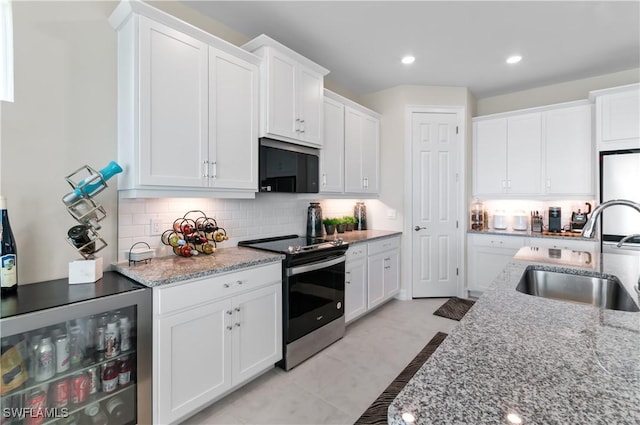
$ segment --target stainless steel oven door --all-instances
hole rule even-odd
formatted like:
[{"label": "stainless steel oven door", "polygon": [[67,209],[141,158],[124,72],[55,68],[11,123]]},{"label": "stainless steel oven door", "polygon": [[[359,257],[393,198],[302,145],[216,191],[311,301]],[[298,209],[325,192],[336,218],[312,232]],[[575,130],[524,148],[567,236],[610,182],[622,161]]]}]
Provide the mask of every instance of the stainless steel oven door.
[{"label": "stainless steel oven door", "polygon": [[345,255],[331,257],[317,262],[291,267],[286,270],[286,278],[284,284],[284,316],[286,320],[284,324],[284,339],[286,343],[290,343],[307,334],[344,315],[345,271]]}]

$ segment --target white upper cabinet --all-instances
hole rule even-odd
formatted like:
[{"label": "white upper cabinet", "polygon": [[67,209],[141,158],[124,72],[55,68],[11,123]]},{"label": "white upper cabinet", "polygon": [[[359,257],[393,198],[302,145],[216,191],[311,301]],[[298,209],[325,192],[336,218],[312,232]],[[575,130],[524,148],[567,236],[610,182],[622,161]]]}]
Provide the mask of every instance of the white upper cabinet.
[{"label": "white upper cabinet", "polygon": [[320,192],[327,193],[344,193],[344,104],[325,96],[324,101],[324,138],[323,147],[320,153]]},{"label": "white upper cabinet", "polygon": [[324,90],[325,95],[324,112],[324,142],[320,154],[320,193],[378,194],[380,189],[380,115],[373,111],[348,99],[328,90]]},{"label": "white upper cabinet", "polygon": [[475,193],[480,196],[487,195],[528,195],[540,193],[541,153],[541,118],[539,113],[534,113],[488,120],[474,122],[474,156],[475,160],[474,175],[474,183]]},{"label": "white upper cabinet", "polygon": [[209,196],[253,197],[257,190],[259,71],[260,58],[166,14],[142,2],[121,2],[109,19],[118,32],[118,161],[124,168],[118,183],[121,197]]},{"label": "white upper cabinet", "polygon": [[378,117],[348,106],[345,109],[345,193],[370,193],[374,194],[379,192],[380,155],[379,136],[379,129],[380,123]]},{"label": "white upper cabinet", "polygon": [[587,100],[527,110],[474,118],[473,129],[473,195],[481,198],[493,197],[500,198],[549,198],[572,197],[578,198],[593,197],[593,152],[591,134],[591,110]]},{"label": "white upper cabinet", "polygon": [[545,113],[546,123],[545,127],[546,167],[544,187],[547,194],[562,195],[567,194],[593,196],[593,146],[591,134],[591,105],[586,104],[577,106],[552,110]]},{"label": "white upper cabinet", "polygon": [[595,135],[598,151],[603,151],[621,149],[640,148],[640,84],[631,84],[631,85],[596,91],[590,93],[590,98],[595,101],[596,107],[595,118],[596,116]]},{"label": "white upper cabinet", "polygon": [[323,103],[324,77],[329,71],[265,35],[261,35],[242,46],[262,58],[261,73],[261,113],[260,136],[315,147],[321,147],[323,139]]}]

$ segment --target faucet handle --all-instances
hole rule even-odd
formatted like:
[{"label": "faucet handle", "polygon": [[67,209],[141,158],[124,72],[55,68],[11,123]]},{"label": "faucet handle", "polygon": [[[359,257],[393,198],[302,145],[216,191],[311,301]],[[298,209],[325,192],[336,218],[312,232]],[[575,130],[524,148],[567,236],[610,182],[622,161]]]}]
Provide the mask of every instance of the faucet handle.
[{"label": "faucet handle", "polygon": [[640,234],[632,234],[624,237],[618,242],[616,246],[619,248],[627,241],[634,238],[640,238]]}]

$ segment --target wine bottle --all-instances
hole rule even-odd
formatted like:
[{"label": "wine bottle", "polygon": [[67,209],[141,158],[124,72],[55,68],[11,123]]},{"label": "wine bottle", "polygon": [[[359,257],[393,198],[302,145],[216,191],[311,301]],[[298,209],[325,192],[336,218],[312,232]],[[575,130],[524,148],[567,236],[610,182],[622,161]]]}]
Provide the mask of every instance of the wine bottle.
[{"label": "wine bottle", "polygon": [[0,212],[1,216],[0,235],[0,277],[1,295],[7,295],[12,294],[17,292],[17,250],[16,243],[9,221],[6,201],[5,197],[0,196]]}]

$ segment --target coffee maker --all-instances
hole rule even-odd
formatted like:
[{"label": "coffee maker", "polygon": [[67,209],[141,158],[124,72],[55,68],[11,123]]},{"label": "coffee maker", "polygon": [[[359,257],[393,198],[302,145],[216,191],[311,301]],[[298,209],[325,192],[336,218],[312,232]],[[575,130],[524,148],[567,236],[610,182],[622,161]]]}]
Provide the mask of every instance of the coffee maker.
[{"label": "coffee maker", "polygon": [[588,216],[591,212],[591,204],[586,203],[587,208],[587,212],[581,212],[580,208],[577,212],[572,212],[572,218],[571,216],[570,226],[571,232],[576,232],[578,233],[582,231],[588,219]]},{"label": "coffee maker", "polygon": [[561,207],[549,207],[549,223],[548,228],[549,232],[562,232],[561,217]]}]

